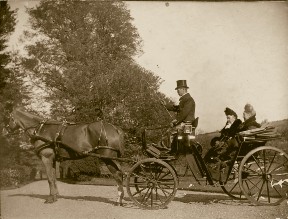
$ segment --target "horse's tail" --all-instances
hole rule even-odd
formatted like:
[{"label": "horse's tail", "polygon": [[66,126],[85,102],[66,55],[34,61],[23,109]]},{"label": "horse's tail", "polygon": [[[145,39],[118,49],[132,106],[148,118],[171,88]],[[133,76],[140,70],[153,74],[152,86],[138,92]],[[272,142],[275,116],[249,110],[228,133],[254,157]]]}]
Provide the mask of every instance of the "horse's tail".
[{"label": "horse's tail", "polygon": [[119,147],[120,155],[121,157],[124,153],[125,144],[124,131],[121,129],[117,127],[115,127],[117,132],[119,135]]}]

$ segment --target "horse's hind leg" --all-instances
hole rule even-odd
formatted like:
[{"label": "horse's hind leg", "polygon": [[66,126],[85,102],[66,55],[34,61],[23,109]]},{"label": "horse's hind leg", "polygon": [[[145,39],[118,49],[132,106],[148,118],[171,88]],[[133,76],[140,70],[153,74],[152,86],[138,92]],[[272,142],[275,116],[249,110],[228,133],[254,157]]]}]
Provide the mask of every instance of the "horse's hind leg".
[{"label": "horse's hind leg", "polygon": [[123,205],[122,201],[124,197],[123,180],[123,174],[121,170],[119,169],[116,161],[108,159],[103,159],[104,162],[111,173],[113,177],[116,181],[118,188],[118,194],[117,205],[122,206],[124,206]]},{"label": "horse's hind leg", "polygon": [[50,190],[50,194],[48,198],[49,199],[46,199],[45,203],[52,203],[57,201],[58,189],[56,183],[56,167],[55,154],[53,150],[54,149],[47,148],[45,149],[43,149],[40,153],[41,159],[45,167],[49,185]]}]

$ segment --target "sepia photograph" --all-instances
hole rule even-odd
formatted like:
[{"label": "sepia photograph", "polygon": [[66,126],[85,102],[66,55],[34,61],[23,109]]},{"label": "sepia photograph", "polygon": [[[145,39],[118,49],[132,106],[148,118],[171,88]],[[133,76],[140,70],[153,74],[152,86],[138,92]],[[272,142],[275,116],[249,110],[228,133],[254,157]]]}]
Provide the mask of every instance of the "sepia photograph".
[{"label": "sepia photograph", "polygon": [[0,157],[1,219],[88,219],[92,218],[121,219],[139,218],[164,219],[176,218],[183,219],[197,218],[210,219],[288,219],[288,1],[157,1],[67,0],[0,0]]}]

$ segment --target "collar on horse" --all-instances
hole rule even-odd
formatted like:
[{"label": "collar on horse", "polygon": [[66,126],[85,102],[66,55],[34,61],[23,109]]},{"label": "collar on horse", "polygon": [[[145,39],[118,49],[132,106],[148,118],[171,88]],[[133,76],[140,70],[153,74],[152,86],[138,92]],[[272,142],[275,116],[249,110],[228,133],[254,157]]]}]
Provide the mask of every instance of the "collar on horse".
[{"label": "collar on horse", "polygon": [[[40,136],[39,134],[45,124],[47,124],[48,119],[46,119],[42,121],[36,126],[32,126],[24,129],[24,130],[29,137],[30,137],[32,141],[42,140],[44,143],[38,147],[34,149],[37,155],[41,152],[40,151],[44,149],[44,148],[51,147],[51,144],[54,144],[54,147],[56,155],[58,154],[59,150],[59,143],[61,143],[61,139],[67,126],[67,121],[63,121],[62,123],[56,122],[55,123],[59,125],[58,130],[55,136],[53,141],[50,140]],[[31,128],[35,128],[33,134],[31,134],[27,131],[30,129],[33,129]],[[55,124],[54,123],[50,123],[53,124]]]}]

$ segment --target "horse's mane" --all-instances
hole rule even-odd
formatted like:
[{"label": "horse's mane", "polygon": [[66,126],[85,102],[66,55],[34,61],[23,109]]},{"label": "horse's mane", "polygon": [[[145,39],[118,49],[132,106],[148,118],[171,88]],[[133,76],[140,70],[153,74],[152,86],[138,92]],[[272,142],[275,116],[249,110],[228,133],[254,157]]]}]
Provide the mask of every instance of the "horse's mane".
[{"label": "horse's mane", "polygon": [[[39,116],[34,113],[30,112],[26,109],[23,107],[18,107],[13,109],[14,113],[19,115],[22,114],[20,115],[29,119],[29,120],[33,120],[37,122],[45,122],[45,124],[60,124],[63,122],[55,120],[46,118]],[[76,123],[72,123],[70,124],[74,124]]]},{"label": "horse's mane", "polygon": [[[31,119],[38,122],[45,122],[45,124],[61,124],[62,122],[57,120],[45,118],[37,115],[34,113],[30,112],[26,109],[25,108],[20,106],[13,109],[13,113],[16,114],[23,116],[29,119]],[[77,123],[73,122],[66,122],[69,124],[74,124],[72,125],[79,124],[85,124],[94,123],[95,121],[91,122],[81,122]],[[98,120],[97,122],[99,122]]]},{"label": "horse's mane", "polygon": [[35,120],[42,121],[44,118],[29,112],[23,107],[18,107],[13,110],[16,112],[18,112],[27,117]]}]

